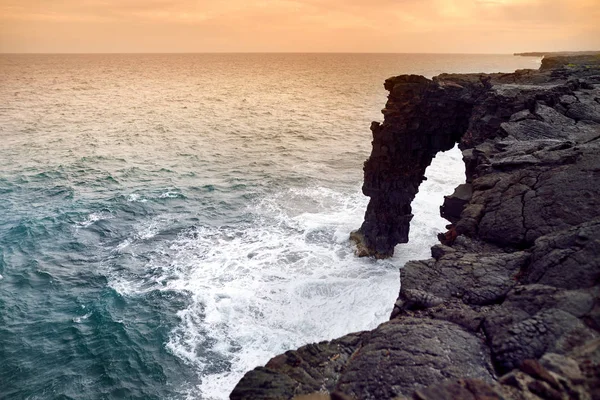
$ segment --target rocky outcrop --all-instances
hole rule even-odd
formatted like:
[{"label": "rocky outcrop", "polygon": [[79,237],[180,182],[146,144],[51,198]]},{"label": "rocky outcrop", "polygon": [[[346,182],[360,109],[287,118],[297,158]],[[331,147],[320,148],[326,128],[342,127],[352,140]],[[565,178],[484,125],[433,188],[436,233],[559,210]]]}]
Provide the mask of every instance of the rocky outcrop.
[{"label": "rocky outcrop", "polygon": [[[573,156],[577,150],[559,152],[557,140],[567,141],[563,146],[594,139],[600,119],[596,97],[589,94],[588,81],[575,78],[571,67],[573,58],[558,57],[544,59],[540,71],[523,70],[512,74],[479,74],[457,75],[443,74],[430,80],[419,76],[407,75],[386,79],[385,86],[390,92],[385,109],[383,124],[372,123],[373,150],[364,167],[363,193],[371,198],[361,227],[350,236],[357,242],[359,256],[391,257],[397,244],[407,242],[412,213],[410,205],[425,177],[425,171],[438,151],[448,150],[460,142],[462,149],[472,149],[465,154],[468,185],[490,165],[478,157],[495,157],[492,168],[505,170],[507,176],[519,180],[510,171],[526,164],[556,164]],[[462,212],[453,199],[464,205],[473,186],[459,188],[462,193],[451,196],[444,206],[441,214],[454,223]],[[597,69],[600,58],[593,56],[581,56],[576,59],[580,63],[578,75],[588,76]],[[504,179],[502,183],[515,191],[526,189]],[[493,212],[483,224],[486,231],[491,218],[498,216]],[[490,141],[504,138],[508,140],[495,142]],[[507,211],[502,207],[499,217]]]},{"label": "rocky outcrop", "polygon": [[384,112],[384,124],[372,123],[373,147],[371,155],[365,163],[363,193],[371,198],[366,212],[364,224],[351,236],[357,243],[360,256],[372,256],[383,258],[391,256],[396,244],[408,242],[409,226],[412,218],[411,205],[420,184],[425,178],[425,171],[438,151],[450,150],[458,141],[467,128],[475,101],[490,88],[489,76],[473,74],[457,76],[442,75],[431,80],[415,75],[405,75],[388,79],[384,86],[390,93]]},{"label": "rocky outcrop", "polygon": [[408,262],[401,270],[402,286],[390,320],[372,331],[351,334],[337,340],[309,345],[274,358],[265,366],[248,372],[231,394],[231,399],[286,399],[317,392],[337,398],[358,399],[412,398],[417,399],[600,399],[600,64],[588,57],[546,62],[539,71],[518,71],[512,74],[474,75],[441,75],[431,80],[414,76],[393,77],[385,82],[390,93],[383,124],[373,124],[373,152],[366,163],[364,193],[372,198],[362,226],[353,236],[362,255],[389,256],[396,244],[407,240],[411,202],[433,156],[459,142],[466,166],[466,181],[442,205],[441,211],[451,224],[432,250],[432,259]]}]

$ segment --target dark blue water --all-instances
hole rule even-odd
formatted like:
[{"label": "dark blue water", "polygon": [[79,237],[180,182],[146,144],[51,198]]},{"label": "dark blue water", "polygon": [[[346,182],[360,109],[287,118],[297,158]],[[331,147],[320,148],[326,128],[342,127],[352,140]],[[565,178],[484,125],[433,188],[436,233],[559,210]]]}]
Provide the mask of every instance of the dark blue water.
[{"label": "dark blue water", "polygon": [[389,76],[401,73],[437,74],[443,71],[505,71],[536,66],[536,60],[509,56],[357,55],[1,55],[0,67],[0,398],[15,399],[136,399],[225,398],[243,372],[292,347],[375,326],[386,319],[398,290],[398,267],[408,259],[428,256],[428,247],[445,224],[437,215],[442,197],[464,178],[457,150],[438,157],[416,202],[411,244],[398,247],[396,257],[385,262],[355,258],[347,238],[350,231],[360,225],[367,199],[361,195],[362,165],[370,150],[369,121],[379,119],[386,95],[381,83]]}]

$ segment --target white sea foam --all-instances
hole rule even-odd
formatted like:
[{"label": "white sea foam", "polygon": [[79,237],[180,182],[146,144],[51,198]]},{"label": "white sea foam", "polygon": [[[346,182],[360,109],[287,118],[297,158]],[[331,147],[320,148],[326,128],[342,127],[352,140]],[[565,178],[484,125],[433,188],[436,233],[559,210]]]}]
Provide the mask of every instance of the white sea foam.
[{"label": "white sea foam", "polygon": [[168,225],[172,220],[169,218],[158,217],[153,219],[140,223],[134,227],[129,237],[128,237],[123,240],[114,248],[113,252],[123,252],[134,243],[151,239],[155,237],[159,233],[161,228]]},{"label": "white sea foam", "polygon": [[[424,183],[413,205],[414,218],[409,243],[397,247],[395,256],[391,260],[379,261],[355,257],[347,236],[350,231],[360,226],[368,199],[362,195],[358,186],[350,194],[323,187],[292,188],[250,206],[248,211],[255,217],[253,221],[233,227],[220,228],[200,226],[179,235],[168,250],[169,257],[152,259],[146,266],[153,281],[117,280],[112,285],[123,294],[157,289],[180,291],[191,294],[191,305],[178,313],[182,322],[172,333],[167,346],[170,351],[196,367],[202,382],[191,396],[212,399],[224,399],[246,371],[265,362],[274,355],[307,343],[329,339],[351,332],[373,328],[388,318],[399,289],[398,268],[411,259],[428,257],[430,247],[447,222],[439,217],[439,208],[444,196],[464,179],[459,150],[454,150],[438,156],[428,171],[430,179]],[[144,236],[141,232],[156,232],[156,223],[137,228],[136,239]],[[130,244],[126,241],[119,246],[121,250]]]},{"label": "white sea foam", "polygon": [[143,198],[140,194],[134,193],[127,195],[127,201],[130,202],[140,202],[142,203],[147,202],[147,199]]},{"label": "white sea foam", "polygon": [[80,227],[84,228],[88,227],[92,225],[96,222],[102,220],[110,219],[113,218],[113,217],[110,212],[106,211],[102,211],[98,212],[90,213],[86,218],[86,219],[78,223],[77,226]]},{"label": "white sea foam", "polygon": [[256,222],[242,229],[199,229],[195,236],[183,235],[173,246],[179,250],[171,265],[182,277],[169,283],[169,288],[192,293],[192,305],[179,314],[183,324],[174,331],[168,346],[172,352],[196,365],[203,376],[200,391],[205,398],[224,398],[244,372],[255,365],[263,364],[273,355],[308,342],[333,338],[352,331],[373,327],[388,315],[398,286],[397,267],[394,263],[355,258],[347,238],[350,230],[360,225],[361,214],[367,202],[357,193],[350,197],[337,194],[337,207],[317,212],[305,212],[289,217],[280,201],[328,191],[320,187],[268,199],[255,206]]},{"label": "white sea foam", "polygon": [[131,239],[125,239],[116,246],[114,251],[117,252],[121,252],[128,247],[131,243],[132,242]]},{"label": "white sea foam", "polygon": [[148,223],[138,227],[137,233],[137,237],[142,240],[146,240],[150,239],[154,237],[159,233],[160,229],[161,221],[154,219]]},{"label": "white sea foam", "polygon": [[178,192],[170,191],[166,191],[159,196],[159,198],[163,199],[166,198],[177,198],[182,196],[182,194]]},{"label": "white sea foam", "polygon": [[92,312],[90,312],[82,316],[78,317],[75,317],[71,320],[75,323],[80,323],[83,321],[88,319],[92,314]]}]

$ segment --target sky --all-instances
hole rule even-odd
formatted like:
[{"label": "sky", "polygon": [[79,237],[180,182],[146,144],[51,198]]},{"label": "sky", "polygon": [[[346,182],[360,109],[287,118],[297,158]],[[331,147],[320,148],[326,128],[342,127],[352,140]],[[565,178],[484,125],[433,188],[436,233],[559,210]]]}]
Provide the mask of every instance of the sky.
[{"label": "sky", "polygon": [[118,53],[141,52],[378,52],[401,53],[508,53],[530,51],[600,50],[600,0],[0,0],[0,53]]}]

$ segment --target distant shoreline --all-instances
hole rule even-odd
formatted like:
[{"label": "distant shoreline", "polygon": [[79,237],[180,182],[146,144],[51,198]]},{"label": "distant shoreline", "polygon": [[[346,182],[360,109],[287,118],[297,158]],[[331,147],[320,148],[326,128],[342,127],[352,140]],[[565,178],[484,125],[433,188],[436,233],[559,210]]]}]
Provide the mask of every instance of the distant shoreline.
[{"label": "distant shoreline", "polygon": [[515,56],[542,57],[547,56],[563,56],[586,55],[600,55],[600,51],[563,51],[561,52],[532,52],[514,53]]}]

